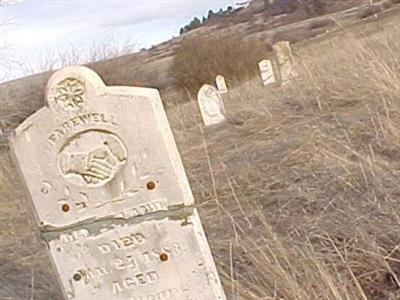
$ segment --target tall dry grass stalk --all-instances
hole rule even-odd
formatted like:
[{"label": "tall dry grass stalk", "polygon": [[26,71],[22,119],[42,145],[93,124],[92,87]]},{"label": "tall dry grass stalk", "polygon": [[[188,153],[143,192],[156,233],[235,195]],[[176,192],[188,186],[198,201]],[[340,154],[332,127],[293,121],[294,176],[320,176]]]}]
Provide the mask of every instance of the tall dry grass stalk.
[{"label": "tall dry grass stalk", "polygon": [[260,79],[245,83],[235,88],[224,98],[230,122],[214,129],[199,130],[196,124],[200,122],[195,101],[180,105],[169,112],[202,217],[229,299],[354,299],[391,300],[400,299],[400,234],[399,230],[400,212],[398,202],[400,182],[400,109],[400,29],[390,23],[380,28],[367,27],[331,40],[322,41],[297,50],[300,79],[279,88],[262,88]]},{"label": "tall dry grass stalk", "polygon": [[[236,87],[224,96],[229,122],[213,129],[198,127],[201,122],[196,102],[187,92],[166,94],[164,100],[175,105],[169,105],[168,113],[217,265],[229,300],[316,300],[400,300],[400,209],[398,204],[400,193],[400,115],[399,110],[400,88],[400,30],[397,17],[381,23],[373,23],[330,40],[321,40],[296,49],[300,78],[282,87],[263,88],[259,78]],[[0,148],[1,170],[2,174],[0,212],[0,299],[62,299],[55,284],[44,249],[37,241],[30,222],[20,183],[4,148]]]}]

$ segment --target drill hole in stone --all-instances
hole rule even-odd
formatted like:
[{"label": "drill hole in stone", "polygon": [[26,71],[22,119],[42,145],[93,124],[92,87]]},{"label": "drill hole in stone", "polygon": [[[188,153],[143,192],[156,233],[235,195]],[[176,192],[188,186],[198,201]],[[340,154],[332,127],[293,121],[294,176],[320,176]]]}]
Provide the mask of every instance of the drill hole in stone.
[{"label": "drill hole in stone", "polygon": [[76,272],[73,276],[73,279],[76,281],[80,281],[82,277],[81,274],[77,273]]},{"label": "drill hole in stone", "polygon": [[153,181],[149,181],[151,182],[147,182],[146,186],[148,190],[154,190],[156,186],[155,182]]},{"label": "drill hole in stone", "polygon": [[67,204],[63,204],[62,207],[61,206],[63,212],[68,212],[70,210],[70,206]]},{"label": "drill hole in stone", "polygon": [[163,263],[164,262],[168,261],[168,255],[164,253],[160,254],[160,259]]}]

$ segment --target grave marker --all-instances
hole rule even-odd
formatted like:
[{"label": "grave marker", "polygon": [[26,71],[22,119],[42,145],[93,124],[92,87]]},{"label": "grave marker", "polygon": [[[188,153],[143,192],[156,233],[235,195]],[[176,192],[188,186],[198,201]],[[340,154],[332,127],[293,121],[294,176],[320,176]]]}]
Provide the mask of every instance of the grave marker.
[{"label": "grave marker", "polygon": [[205,84],[200,89],[198,93],[198,102],[203,121],[205,126],[209,126],[218,124],[226,120],[224,114],[225,111],[222,99],[217,89],[211,85]]},{"label": "grave marker", "polygon": [[280,72],[281,81],[284,82],[288,81],[292,79],[297,76],[296,72],[294,68],[295,65],[294,56],[293,57],[291,46],[289,41],[282,41],[275,43],[272,47],[277,59],[278,64]]},{"label": "grave marker", "polygon": [[221,94],[227,93],[228,91],[225,79],[222,75],[217,75],[216,78],[216,85],[219,92]]},{"label": "grave marker", "polygon": [[11,141],[11,146],[34,206],[43,238],[47,244],[66,298],[73,300],[133,300],[174,299],[224,300],[225,297],[197,211],[193,206],[194,200],[158,91],[150,88],[124,87],[106,87],[96,73],[84,67],[70,67],[58,71],[50,78],[47,88],[47,105],[24,121],[15,131]]},{"label": "grave marker", "polygon": [[259,68],[261,76],[263,83],[264,86],[275,83],[276,81],[274,72],[272,64],[270,60],[266,59],[263,60],[258,63],[259,67]]}]

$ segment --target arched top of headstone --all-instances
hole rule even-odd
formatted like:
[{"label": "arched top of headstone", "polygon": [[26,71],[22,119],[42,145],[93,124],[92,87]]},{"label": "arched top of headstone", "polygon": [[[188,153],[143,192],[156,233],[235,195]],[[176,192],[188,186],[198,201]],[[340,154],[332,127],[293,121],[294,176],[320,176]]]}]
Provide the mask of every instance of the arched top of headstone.
[{"label": "arched top of headstone", "polygon": [[73,66],[64,68],[54,73],[50,78],[46,86],[45,105],[49,108],[56,114],[68,114],[80,112],[96,107],[96,96],[104,96],[108,94],[119,94],[123,95],[130,94],[134,94],[150,96],[155,96],[159,94],[157,90],[151,88],[126,86],[106,86],[98,74],[86,67],[80,66]]},{"label": "arched top of headstone", "polygon": [[200,110],[205,126],[215,125],[224,121],[225,119],[224,113],[225,113],[224,105],[219,92],[214,86],[208,84],[204,84],[200,89],[198,93],[198,102]]},{"label": "arched top of headstone", "polygon": [[[163,209],[172,205],[192,205],[193,198],[173,136],[168,123],[158,90],[149,88],[106,86],[96,73],[85,67],[69,67],[56,72],[48,82],[46,99],[47,105],[25,120],[15,131],[11,138],[11,145],[17,157],[40,220],[51,227],[66,226],[77,221],[82,221],[92,218],[103,218],[114,211],[124,211],[119,215],[128,217],[135,213],[134,207],[158,201]],[[156,186],[156,191],[148,194]]]},{"label": "arched top of headstone", "polygon": [[203,97],[212,97],[216,95],[218,95],[218,90],[213,86],[209,84],[206,84],[202,85],[198,92],[198,99],[202,98]]},{"label": "arched top of headstone", "polygon": [[263,83],[264,86],[275,83],[276,81],[273,66],[270,60],[266,59],[262,60],[261,60],[258,65],[259,67],[260,73]]},{"label": "arched top of headstone", "polygon": [[268,59],[264,59],[260,61],[259,62],[258,64],[261,70],[266,66],[267,66],[272,62]]},{"label": "arched top of headstone", "polygon": [[105,86],[102,80],[95,72],[88,68],[75,66],[65,68],[58,71],[52,75],[47,84],[46,91],[46,104],[53,110],[59,109],[61,111],[76,111],[82,109],[89,104],[86,102],[90,100],[90,96],[94,94],[101,93]]},{"label": "arched top of headstone", "polygon": [[221,95],[222,94],[229,92],[226,84],[225,77],[221,75],[217,75],[216,78],[216,84],[217,88]]},{"label": "arched top of headstone", "polygon": [[72,67],[56,72],[50,80],[47,89],[47,105],[29,118],[17,128],[11,141],[11,147],[31,197],[41,229],[41,238],[45,242],[57,271],[65,299],[74,300],[112,299],[116,300],[137,299],[175,299],[226,300],[197,211],[193,204],[193,197],[183,167],[158,91],[150,88],[120,87],[107,87],[95,73],[86,68]]},{"label": "arched top of headstone", "polygon": [[273,44],[277,46],[282,46],[282,45],[286,46],[290,45],[290,41],[284,40],[280,40],[282,41],[278,41]]}]

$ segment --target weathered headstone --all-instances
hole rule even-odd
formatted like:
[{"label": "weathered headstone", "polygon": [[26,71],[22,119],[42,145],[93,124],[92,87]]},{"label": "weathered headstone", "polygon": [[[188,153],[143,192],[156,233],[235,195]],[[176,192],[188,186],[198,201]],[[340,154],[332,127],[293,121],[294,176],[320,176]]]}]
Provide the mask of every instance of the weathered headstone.
[{"label": "weathered headstone", "polygon": [[288,81],[292,79],[297,76],[295,69],[295,65],[294,56],[293,57],[291,46],[289,41],[282,41],[275,43],[272,47],[277,59],[278,64],[280,72],[281,81],[284,82]]},{"label": "weathered headstone", "polygon": [[226,120],[224,114],[225,111],[222,99],[217,89],[211,85],[205,84],[200,89],[198,93],[198,102],[200,110],[205,126],[209,126],[218,124]]},{"label": "weathered headstone", "polygon": [[266,59],[263,60],[258,63],[259,67],[259,68],[261,76],[263,83],[264,86],[275,83],[277,81],[276,80],[272,64],[270,60]]},{"label": "weathered headstone", "polygon": [[66,299],[83,300],[137,300],[174,299],[223,300],[225,297],[197,211],[193,206],[194,200],[158,91],[154,89],[131,87],[106,87],[96,73],[84,67],[70,67],[57,72],[49,80],[47,88],[47,105],[24,121],[16,130],[10,143],[34,205],[43,238],[46,242],[63,288]]},{"label": "weathered headstone", "polygon": [[216,85],[219,92],[221,94],[227,93],[228,91],[225,79],[222,75],[217,75],[216,78]]}]

